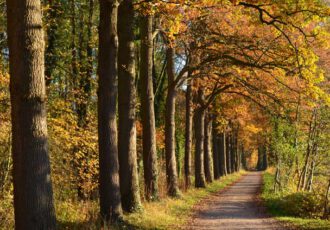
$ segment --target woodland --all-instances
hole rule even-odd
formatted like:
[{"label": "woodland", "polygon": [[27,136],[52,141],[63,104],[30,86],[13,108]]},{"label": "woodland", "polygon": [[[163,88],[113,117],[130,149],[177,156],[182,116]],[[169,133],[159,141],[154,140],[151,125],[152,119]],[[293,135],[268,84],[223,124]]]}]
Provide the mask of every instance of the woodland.
[{"label": "woodland", "polygon": [[[133,0],[0,0],[0,229],[114,229],[129,225],[138,230],[145,214],[154,215],[154,220],[161,222],[154,207],[163,202],[179,202],[191,191],[204,191],[214,183],[221,183],[228,177],[239,174],[246,170],[266,170],[263,174],[265,185],[263,198],[272,213],[329,222],[330,214],[329,200],[330,184],[330,23],[330,1],[323,0]],[[154,226],[150,229],[166,229]]]}]

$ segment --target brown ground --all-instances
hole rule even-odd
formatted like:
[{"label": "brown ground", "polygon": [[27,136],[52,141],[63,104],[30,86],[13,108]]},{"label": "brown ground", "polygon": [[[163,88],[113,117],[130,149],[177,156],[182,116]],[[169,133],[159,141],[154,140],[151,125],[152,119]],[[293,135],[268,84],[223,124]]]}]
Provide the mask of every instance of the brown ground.
[{"label": "brown ground", "polygon": [[262,177],[260,172],[250,172],[241,179],[241,180],[224,191],[210,197],[197,206],[195,215],[193,219],[187,227],[187,229],[202,230],[229,229],[227,230],[241,229],[248,230],[246,229],[256,230],[260,229],[271,230],[281,230],[285,228],[277,221],[267,216],[265,210],[258,201],[258,195],[262,182]]}]

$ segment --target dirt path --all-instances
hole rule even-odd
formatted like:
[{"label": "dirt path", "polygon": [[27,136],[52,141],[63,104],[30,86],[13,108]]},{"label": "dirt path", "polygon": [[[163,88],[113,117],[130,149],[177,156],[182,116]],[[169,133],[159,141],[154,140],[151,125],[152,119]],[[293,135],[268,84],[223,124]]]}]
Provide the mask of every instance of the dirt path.
[{"label": "dirt path", "polygon": [[277,221],[267,216],[263,208],[258,205],[257,195],[260,190],[262,179],[260,172],[250,172],[241,179],[241,180],[230,187],[226,190],[218,194],[214,195],[203,201],[201,205],[197,207],[196,214],[187,229],[202,230],[229,229],[227,230],[240,229],[248,230],[247,229],[255,230],[259,229],[276,230],[280,230],[285,229]]}]

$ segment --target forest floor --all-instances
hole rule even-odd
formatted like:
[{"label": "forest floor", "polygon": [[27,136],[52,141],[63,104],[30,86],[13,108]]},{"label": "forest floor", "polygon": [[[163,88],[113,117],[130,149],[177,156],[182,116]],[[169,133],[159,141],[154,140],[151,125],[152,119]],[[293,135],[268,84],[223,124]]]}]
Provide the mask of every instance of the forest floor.
[{"label": "forest floor", "polygon": [[210,230],[215,229],[219,230],[220,229],[252,229],[250,230],[263,229],[271,230],[280,229],[286,229],[281,223],[268,215],[267,214],[266,210],[260,201],[259,196],[262,184],[262,172],[249,172],[237,182],[223,191],[212,195],[195,207],[195,214],[186,229],[195,229],[201,230],[205,229]]}]

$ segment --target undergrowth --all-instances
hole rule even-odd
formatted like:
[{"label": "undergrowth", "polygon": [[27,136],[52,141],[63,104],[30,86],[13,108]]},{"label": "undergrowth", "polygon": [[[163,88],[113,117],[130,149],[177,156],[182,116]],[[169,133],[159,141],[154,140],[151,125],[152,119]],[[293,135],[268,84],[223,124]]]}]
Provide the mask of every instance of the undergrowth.
[{"label": "undergrowth", "polygon": [[330,220],[322,220],[324,197],[316,193],[310,192],[293,192],[289,190],[285,190],[281,192],[275,193],[273,189],[274,179],[274,175],[266,171],[263,175],[263,186],[262,197],[269,212],[278,219],[282,221],[290,224],[299,229],[308,229],[323,230],[330,229]]}]

